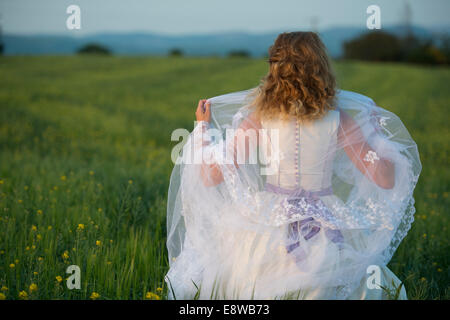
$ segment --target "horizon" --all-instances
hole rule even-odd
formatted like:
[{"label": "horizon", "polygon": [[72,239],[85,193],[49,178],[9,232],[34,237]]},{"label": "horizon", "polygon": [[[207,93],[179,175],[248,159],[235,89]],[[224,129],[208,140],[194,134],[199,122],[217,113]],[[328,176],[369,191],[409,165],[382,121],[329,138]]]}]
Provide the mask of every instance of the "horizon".
[{"label": "horizon", "polygon": [[[58,33],[11,33],[3,32],[3,36],[46,36],[83,38],[84,37],[89,37],[101,35],[106,35],[119,34],[123,35],[132,34],[155,35],[167,37],[187,37],[198,36],[239,34],[256,36],[261,35],[270,35],[284,32],[299,31],[313,31],[310,29],[306,28],[277,30],[277,29],[261,31],[253,31],[238,29],[234,30],[216,31],[206,32],[201,33],[197,32],[189,33],[183,33],[177,34],[160,32],[149,30],[125,30],[127,31],[114,30],[108,31],[108,30],[82,34],[76,33],[68,33],[64,32]],[[450,24],[444,25],[425,26],[416,24],[412,24],[411,27],[437,32],[443,32],[450,33]],[[375,30],[367,30],[366,27],[350,25],[339,25],[337,26],[331,26],[317,31],[319,34],[323,32],[328,32],[332,30],[353,29],[372,31]],[[404,28],[405,26],[401,24],[385,25],[380,31],[384,31],[395,28]]]}]

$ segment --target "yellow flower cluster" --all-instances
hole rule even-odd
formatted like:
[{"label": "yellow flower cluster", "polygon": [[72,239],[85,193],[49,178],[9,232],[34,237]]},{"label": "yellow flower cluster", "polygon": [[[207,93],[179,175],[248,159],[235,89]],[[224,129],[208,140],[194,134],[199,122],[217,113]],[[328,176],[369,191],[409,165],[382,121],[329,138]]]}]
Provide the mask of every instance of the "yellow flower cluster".
[{"label": "yellow flower cluster", "polygon": [[100,294],[96,292],[92,292],[91,297],[90,295],[90,299],[95,300],[99,298],[100,298]]},{"label": "yellow flower cluster", "polygon": [[65,253],[62,254],[63,259],[68,259],[69,258],[69,254],[67,250],[63,252]]},{"label": "yellow flower cluster", "polygon": [[152,292],[147,292],[145,296],[145,299],[152,300],[159,300],[161,299],[160,296]]}]

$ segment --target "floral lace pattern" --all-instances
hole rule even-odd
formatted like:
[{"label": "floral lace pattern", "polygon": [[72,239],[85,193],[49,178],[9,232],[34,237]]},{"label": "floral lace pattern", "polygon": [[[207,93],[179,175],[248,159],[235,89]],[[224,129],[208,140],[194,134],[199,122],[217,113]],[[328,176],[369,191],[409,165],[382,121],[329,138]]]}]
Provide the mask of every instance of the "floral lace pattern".
[{"label": "floral lace pattern", "polygon": [[363,159],[364,161],[369,162],[373,164],[374,164],[375,161],[380,160],[380,159],[375,151],[371,150],[369,150],[366,154]]}]

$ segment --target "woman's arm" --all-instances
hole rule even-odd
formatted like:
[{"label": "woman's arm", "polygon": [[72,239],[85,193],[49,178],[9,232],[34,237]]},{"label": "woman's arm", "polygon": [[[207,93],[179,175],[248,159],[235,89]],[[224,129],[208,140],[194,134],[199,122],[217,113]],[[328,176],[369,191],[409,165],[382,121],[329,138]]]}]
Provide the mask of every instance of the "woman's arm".
[{"label": "woman's arm", "polygon": [[[247,159],[250,153],[253,152],[259,140],[258,132],[261,127],[259,120],[254,112],[245,119],[241,123],[234,137],[233,152],[234,166],[239,169],[238,158],[238,153],[241,151],[245,152],[245,159]],[[202,181],[205,186],[214,186],[223,182],[223,175],[220,167],[217,163],[210,164],[202,163],[201,168],[201,175]],[[201,107],[202,99],[199,103],[199,107],[196,113],[198,121],[210,121],[210,104],[209,102],[203,103],[205,107]],[[255,130],[253,137],[256,137],[256,144],[249,141],[249,137],[251,137],[249,130]],[[202,110],[209,115],[203,117]]]},{"label": "woman's arm", "polygon": [[[339,145],[343,145],[346,153],[357,168],[372,181],[382,188],[387,189],[392,189],[395,184],[395,167],[393,163],[386,159],[378,157],[366,140],[361,129],[351,116],[349,116],[344,110],[340,110],[340,124],[338,134]],[[373,159],[370,161],[370,156]]]}]

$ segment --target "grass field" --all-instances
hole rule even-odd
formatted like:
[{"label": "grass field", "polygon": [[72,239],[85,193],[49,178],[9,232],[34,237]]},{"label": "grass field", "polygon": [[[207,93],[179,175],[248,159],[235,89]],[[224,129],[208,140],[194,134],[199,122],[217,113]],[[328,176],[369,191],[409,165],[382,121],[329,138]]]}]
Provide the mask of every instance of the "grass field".
[{"label": "grass field", "polygon": [[[176,128],[192,129],[196,102],[201,98],[254,87],[265,73],[267,66],[263,60],[206,58],[87,57],[0,57],[0,299],[127,299],[164,298],[167,291],[163,279],[168,267],[165,245],[165,224],[166,196],[171,169],[170,152],[174,143],[170,142],[170,133]],[[339,62],[335,65],[339,87],[369,95],[380,105],[396,113],[402,120],[419,146],[423,169],[416,191],[416,219],[410,232],[399,248],[389,266],[405,284],[410,299],[450,299],[449,240],[449,145],[450,69],[391,64],[372,64],[352,62]],[[67,265],[78,264],[81,270],[81,290],[67,290],[65,282]]]}]

